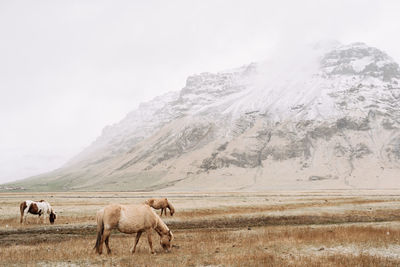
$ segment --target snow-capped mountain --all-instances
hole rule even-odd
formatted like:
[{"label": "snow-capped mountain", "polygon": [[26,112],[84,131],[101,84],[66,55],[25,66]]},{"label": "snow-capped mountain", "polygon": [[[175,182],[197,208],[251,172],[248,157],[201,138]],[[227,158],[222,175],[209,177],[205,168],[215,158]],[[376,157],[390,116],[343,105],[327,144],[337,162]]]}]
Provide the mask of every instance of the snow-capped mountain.
[{"label": "snow-capped mountain", "polygon": [[203,73],[189,77],[183,89],[160,96],[147,103],[142,104],[117,124],[106,127],[99,138],[89,147],[59,170],[28,180],[35,188],[57,190],[82,190],[86,189],[107,190],[245,190],[343,188],[387,188],[400,187],[400,105],[400,70],[398,64],[382,51],[362,43],[344,45],[332,44],[326,45],[315,45],[294,53],[218,73]]}]

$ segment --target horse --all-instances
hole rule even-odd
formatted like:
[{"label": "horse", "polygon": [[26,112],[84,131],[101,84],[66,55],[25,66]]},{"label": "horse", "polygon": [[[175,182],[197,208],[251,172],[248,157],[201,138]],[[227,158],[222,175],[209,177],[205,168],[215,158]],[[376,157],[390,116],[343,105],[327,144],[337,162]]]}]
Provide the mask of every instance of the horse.
[{"label": "horse", "polygon": [[25,217],[25,224],[26,222],[26,218],[28,214],[29,213],[40,216],[38,217],[39,221],[42,214],[43,216],[43,221],[45,221],[46,214],[47,215],[49,215],[49,220],[51,224],[53,224],[56,218],[56,214],[55,214],[53,209],[49,203],[43,200],[37,201],[39,202],[28,200],[27,200],[20,203],[20,211],[21,215],[20,219],[20,223],[24,222],[23,221],[24,215]]},{"label": "horse", "polygon": [[127,205],[115,204],[111,204],[97,211],[96,217],[97,225],[97,239],[94,248],[98,254],[102,254],[102,246],[104,242],[107,249],[107,253],[110,254],[111,250],[109,246],[109,238],[112,229],[118,229],[120,232],[130,234],[137,233],[135,241],[130,250],[131,254],[135,253],[136,247],[140,238],[142,233],[146,232],[151,253],[154,254],[154,250],[152,244],[152,228],[160,235],[160,243],[163,249],[169,252],[171,248],[171,242],[173,239],[172,233],[165,223],[161,219],[148,205],[142,204],[133,204]]},{"label": "horse", "polygon": [[167,208],[170,210],[170,214],[172,217],[175,212],[175,210],[171,203],[169,202],[167,198],[162,198],[158,199],[157,198],[153,198],[146,200],[144,203],[154,208],[155,209],[161,209],[161,217],[164,211],[165,216],[167,216],[166,210]]}]

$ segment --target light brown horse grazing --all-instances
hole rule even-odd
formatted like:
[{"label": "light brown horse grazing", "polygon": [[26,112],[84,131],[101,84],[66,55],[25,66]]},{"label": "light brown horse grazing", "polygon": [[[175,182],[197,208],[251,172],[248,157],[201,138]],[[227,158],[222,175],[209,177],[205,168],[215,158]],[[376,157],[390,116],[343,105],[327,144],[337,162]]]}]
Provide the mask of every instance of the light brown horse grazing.
[{"label": "light brown horse grazing", "polygon": [[171,203],[169,202],[167,198],[158,198],[160,199],[154,198],[153,198],[146,200],[144,203],[154,208],[155,209],[161,209],[161,217],[164,211],[165,216],[167,216],[166,210],[167,208],[170,210],[170,214],[172,217],[175,212],[175,210]]},{"label": "light brown horse grazing", "polygon": [[118,229],[120,232],[130,234],[137,233],[135,241],[130,251],[134,254],[138,242],[142,233],[146,231],[151,253],[155,253],[152,244],[152,228],[160,235],[160,244],[164,250],[170,251],[173,235],[165,223],[161,219],[148,205],[142,204],[123,205],[119,204],[111,204],[102,209],[97,212],[97,238],[95,246],[96,251],[98,254],[102,254],[102,246],[104,241],[107,249],[107,253],[110,254],[109,241],[110,234],[112,229]]}]

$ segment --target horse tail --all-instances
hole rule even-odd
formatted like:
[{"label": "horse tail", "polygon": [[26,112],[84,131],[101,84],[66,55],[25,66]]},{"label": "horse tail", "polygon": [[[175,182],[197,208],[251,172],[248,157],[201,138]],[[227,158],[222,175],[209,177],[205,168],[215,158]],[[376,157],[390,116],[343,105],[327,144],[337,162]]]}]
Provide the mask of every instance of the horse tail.
[{"label": "horse tail", "polygon": [[145,202],[145,204],[149,205],[151,207],[155,206],[154,205],[154,199],[147,199]]},{"label": "horse tail", "polygon": [[22,223],[25,209],[27,208],[26,201],[22,202],[20,204],[20,215],[21,213],[20,223]]},{"label": "horse tail", "polygon": [[104,225],[103,214],[104,213],[99,211],[97,214],[97,238],[96,243],[94,247],[95,250],[96,248],[96,252],[100,254],[99,248],[100,248],[101,243],[104,230]]},{"label": "horse tail", "polygon": [[170,214],[172,217],[175,212],[175,210],[172,204],[167,200],[168,207],[170,211]]}]

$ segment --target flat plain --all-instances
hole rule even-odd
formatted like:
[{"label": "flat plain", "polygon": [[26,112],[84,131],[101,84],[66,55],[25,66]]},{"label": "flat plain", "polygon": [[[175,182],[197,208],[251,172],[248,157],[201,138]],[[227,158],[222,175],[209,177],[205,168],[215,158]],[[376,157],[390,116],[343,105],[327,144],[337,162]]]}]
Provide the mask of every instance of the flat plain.
[{"label": "flat plain", "polygon": [[[232,192],[218,193],[204,192],[200,193],[128,192],[61,192],[31,193],[0,193],[0,264],[6,266],[400,266],[400,190],[320,190],[318,191],[275,191],[251,193],[242,193]],[[156,251],[155,255],[150,254],[147,239],[142,236],[135,254],[131,254],[129,250],[134,240],[134,235],[127,235],[114,231],[110,238],[111,254],[96,255],[93,249],[96,237],[95,227],[95,215],[97,210],[110,203],[141,203],[149,197],[166,197],[175,205],[176,213],[172,216],[162,217],[174,234],[173,246],[170,254],[162,251],[157,234],[153,232],[153,242]],[[27,199],[36,200],[44,199],[51,203],[58,215],[55,225],[38,221],[37,216],[29,215],[26,224],[19,224],[19,203]]]}]

